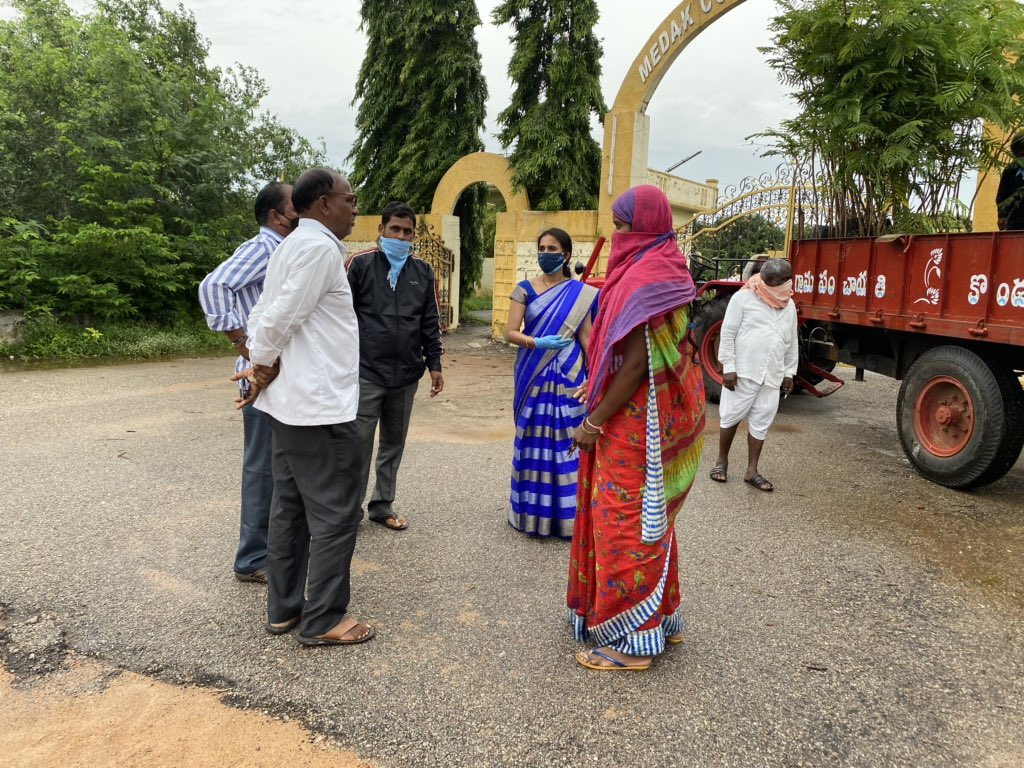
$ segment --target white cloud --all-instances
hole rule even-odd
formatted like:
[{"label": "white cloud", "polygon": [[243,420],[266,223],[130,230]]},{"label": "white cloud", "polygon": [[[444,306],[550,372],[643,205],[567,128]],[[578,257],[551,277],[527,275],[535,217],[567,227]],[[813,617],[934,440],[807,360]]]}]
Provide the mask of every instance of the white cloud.
[{"label": "white cloud", "polygon": [[[196,15],[201,32],[211,40],[211,59],[224,66],[238,60],[257,69],[271,88],[264,107],[308,137],[324,137],[332,163],[342,165],[355,137],[354,87],[366,40],[359,30],[359,1],[326,2],[302,0],[283,5],[277,0],[248,0],[242,13],[236,0],[188,0],[185,5]],[[679,171],[690,177],[733,180],[775,165],[756,158],[742,137],[777,123],[783,114],[782,92],[755,46],[766,43],[765,23],[773,5],[749,2],[733,10],[702,33],[676,61],[657,92],[649,110],[652,117],[651,167],[664,168],[699,148],[705,152]],[[637,13],[637,3],[604,2],[598,31],[604,46],[602,85],[607,103],[611,104],[630,64],[664,18],[679,4],[674,0],[643,0],[643,13]],[[491,151],[498,150],[496,117],[508,102],[512,87],[507,75],[509,27],[497,28],[489,20],[498,0],[480,0],[477,5],[485,25],[477,33],[490,96],[484,142]],[[771,93],[777,91],[779,110],[771,111]]]}]

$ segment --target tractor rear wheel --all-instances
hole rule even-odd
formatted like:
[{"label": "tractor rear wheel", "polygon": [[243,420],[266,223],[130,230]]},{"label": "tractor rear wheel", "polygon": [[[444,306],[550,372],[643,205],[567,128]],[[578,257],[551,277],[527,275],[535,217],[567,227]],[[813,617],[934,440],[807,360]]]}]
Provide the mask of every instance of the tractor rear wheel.
[{"label": "tractor rear wheel", "polygon": [[965,489],[990,483],[1002,477],[1014,464],[1024,443],[1024,391],[1010,368],[995,361],[987,361],[967,348],[949,345],[930,349],[913,363],[901,385],[897,402],[897,427],[904,451],[913,466],[925,478],[947,487]]},{"label": "tractor rear wheel", "polygon": [[703,304],[695,315],[694,322],[694,336],[703,371],[703,378],[707,400],[716,403],[720,400],[723,379],[722,366],[718,358],[718,352],[721,328],[731,294],[718,297]]}]

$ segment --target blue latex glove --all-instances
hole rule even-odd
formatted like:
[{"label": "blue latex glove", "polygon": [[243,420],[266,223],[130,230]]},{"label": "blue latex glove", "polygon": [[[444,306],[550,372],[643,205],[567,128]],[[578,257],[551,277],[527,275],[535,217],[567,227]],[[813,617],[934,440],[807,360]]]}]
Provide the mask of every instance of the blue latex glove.
[{"label": "blue latex glove", "polygon": [[556,335],[549,335],[551,336],[535,337],[534,342],[536,348],[547,350],[560,350],[571,344],[573,340],[572,338],[566,338]]}]

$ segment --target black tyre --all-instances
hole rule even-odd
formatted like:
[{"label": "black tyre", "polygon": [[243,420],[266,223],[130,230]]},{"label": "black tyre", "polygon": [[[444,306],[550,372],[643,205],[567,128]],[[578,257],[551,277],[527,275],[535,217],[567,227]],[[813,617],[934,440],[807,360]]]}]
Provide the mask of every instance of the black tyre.
[{"label": "black tyre", "polygon": [[941,346],[928,351],[914,362],[901,385],[897,402],[897,425],[902,446],[910,462],[921,475],[934,482],[952,488],[967,489],[995,481],[1006,473],[1019,456],[1024,436],[1024,389],[1006,366],[988,362],[968,349],[957,346]]},{"label": "black tyre", "polygon": [[1003,396],[1005,425],[1003,442],[997,454],[997,458],[983,474],[973,486],[978,487],[994,482],[1002,478],[1016,463],[1024,446],[1024,390],[1019,379],[1010,367],[996,361],[986,361],[999,382]]},{"label": "black tyre", "polygon": [[703,304],[694,317],[694,337],[703,371],[703,378],[707,400],[718,404],[721,394],[723,377],[721,364],[718,358],[718,350],[721,327],[731,295],[718,297]]}]

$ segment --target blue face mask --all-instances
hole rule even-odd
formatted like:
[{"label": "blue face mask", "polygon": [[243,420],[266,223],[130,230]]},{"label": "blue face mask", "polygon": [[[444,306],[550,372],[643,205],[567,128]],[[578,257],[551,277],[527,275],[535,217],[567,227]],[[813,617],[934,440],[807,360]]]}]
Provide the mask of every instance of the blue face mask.
[{"label": "blue face mask", "polygon": [[546,274],[551,275],[561,270],[564,262],[564,253],[559,253],[538,252],[538,263],[542,271]]},{"label": "blue face mask", "polygon": [[387,258],[391,266],[388,277],[389,283],[393,290],[396,288],[398,277],[407,260],[408,260],[412,244],[411,242],[394,238],[380,237],[380,248]]}]

